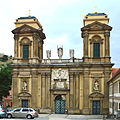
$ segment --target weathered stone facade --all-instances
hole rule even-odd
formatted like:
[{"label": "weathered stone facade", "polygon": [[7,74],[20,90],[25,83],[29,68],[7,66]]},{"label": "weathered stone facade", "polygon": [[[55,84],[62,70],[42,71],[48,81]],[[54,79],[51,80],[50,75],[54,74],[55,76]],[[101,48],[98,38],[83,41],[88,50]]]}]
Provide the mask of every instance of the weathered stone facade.
[{"label": "weathered stone facade", "polygon": [[[42,27],[38,21],[36,17],[26,17],[18,18],[15,23],[17,28],[13,30],[15,47],[14,54],[15,52],[14,64],[12,65],[13,71],[12,87],[13,93],[13,108],[20,107],[31,107],[37,110],[41,113],[49,113],[47,112],[56,113],[65,113],[66,109],[68,113],[79,114],[107,114],[109,110],[108,93],[108,87],[107,82],[111,76],[112,64],[110,60],[110,46],[109,42],[110,32],[112,28],[107,24],[108,18],[106,14],[98,14],[100,13],[90,15],[87,15],[84,20],[84,27],[80,30],[82,30],[83,45],[84,44],[83,50],[84,54],[82,59],[77,59],[73,57],[73,50],[70,59],[62,59],[62,52],[64,51],[60,51],[59,59],[50,59],[50,51],[48,54],[48,59],[43,59],[43,47],[45,36]],[[98,48],[94,48],[96,44],[97,42]],[[98,54],[94,51],[97,50]],[[28,57],[26,59],[26,53]],[[27,49],[27,52],[24,51]],[[97,57],[94,55],[98,55]]]}]

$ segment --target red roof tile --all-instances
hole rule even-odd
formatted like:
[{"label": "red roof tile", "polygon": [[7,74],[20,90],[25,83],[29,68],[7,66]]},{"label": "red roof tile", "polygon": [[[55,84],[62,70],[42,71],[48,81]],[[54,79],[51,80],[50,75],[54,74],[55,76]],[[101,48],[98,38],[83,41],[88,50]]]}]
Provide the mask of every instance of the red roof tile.
[{"label": "red roof tile", "polygon": [[120,68],[112,68],[112,76],[113,76],[118,72],[116,71],[120,70]]}]

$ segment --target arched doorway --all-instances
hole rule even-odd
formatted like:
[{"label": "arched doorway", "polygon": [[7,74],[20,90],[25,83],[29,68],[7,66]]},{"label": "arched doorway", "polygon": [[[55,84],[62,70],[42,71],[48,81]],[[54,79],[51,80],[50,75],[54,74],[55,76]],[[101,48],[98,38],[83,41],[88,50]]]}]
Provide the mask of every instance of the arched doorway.
[{"label": "arched doorway", "polygon": [[58,114],[64,114],[65,112],[65,99],[64,101],[61,95],[59,95],[55,97],[55,113]]}]

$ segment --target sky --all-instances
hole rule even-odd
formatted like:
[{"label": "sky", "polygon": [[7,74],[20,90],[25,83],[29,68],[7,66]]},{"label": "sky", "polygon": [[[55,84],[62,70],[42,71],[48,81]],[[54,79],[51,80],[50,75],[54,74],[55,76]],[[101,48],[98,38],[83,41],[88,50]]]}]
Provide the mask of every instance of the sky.
[{"label": "sky", "polygon": [[[59,59],[58,58],[57,51],[57,47],[63,46],[63,59],[70,58],[69,55],[69,49],[74,49],[75,51],[75,57],[78,58],[82,59],[83,55],[83,40],[81,36],[81,29],[83,26],[83,20],[85,16],[89,13],[92,13],[96,11],[97,8],[97,13],[106,13],[110,19],[109,25],[113,27],[110,38],[110,46],[111,62],[116,64],[112,67],[119,68],[120,68],[120,15],[120,0],[0,0],[0,53],[3,53],[7,55],[10,55],[14,56],[14,41],[12,32],[11,31],[16,28],[15,27],[14,23],[16,19],[20,17],[24,17],[28,16],[29,12],[29,8],[31,11],[31,15],[36,17],[42,25],[46,38],[44,41],[44,58],[46,58],[46,50],[51,50],[51,58]],[[95,10],[95,6],[97,6],[97,7]]]}]

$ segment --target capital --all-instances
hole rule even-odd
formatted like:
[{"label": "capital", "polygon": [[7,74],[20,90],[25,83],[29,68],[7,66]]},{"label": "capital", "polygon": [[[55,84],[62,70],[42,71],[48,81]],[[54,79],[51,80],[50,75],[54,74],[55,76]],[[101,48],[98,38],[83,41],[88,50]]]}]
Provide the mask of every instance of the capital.
[{"label": "capital", "polygon": [[110,32],[105,32],[104,34],[105,38],[107,35],[109,37],[110,36]]},{"label": "capital", "polygon": [[84,31],[82,34],[83,39],[84,37],[88,37],[89,34],[88,31]]}]

